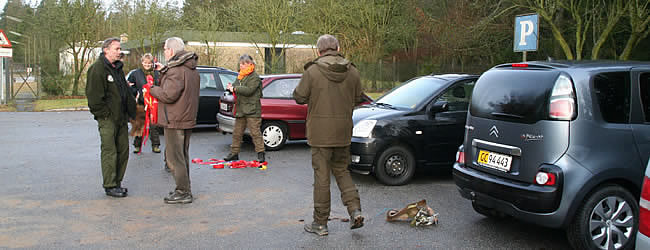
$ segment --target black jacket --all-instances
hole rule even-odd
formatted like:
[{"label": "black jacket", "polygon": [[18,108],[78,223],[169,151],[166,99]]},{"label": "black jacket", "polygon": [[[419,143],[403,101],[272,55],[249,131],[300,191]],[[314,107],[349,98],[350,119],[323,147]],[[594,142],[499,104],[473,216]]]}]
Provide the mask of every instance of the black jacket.
[{"label": "black jacket", "polygon": [[[131,92],[134,98],[138,93],[140,94],[137,101],[139,105],[144,105],[144,99],[142,91],[143,86],[147,83],[146,76],[144,72],[140,67],[129,72],[127,81],[129,82],[136,83],[132,86],[130,86]],[[153,70],[154,85],[160,86],[159,81],[160,75],[159,71]]]},{"label": "black jacket", "polygon": [[110,118],[117,122],[125,122],[130,118],[135,118],[136,101],[132,98],[122,70],[123,65],[121,61],[116,61],[113,65],[108,61],[102,53],[94,63],[90,67],[87,73],[86,94],[90,111],[94,115],[95,119],[101,119]]}]

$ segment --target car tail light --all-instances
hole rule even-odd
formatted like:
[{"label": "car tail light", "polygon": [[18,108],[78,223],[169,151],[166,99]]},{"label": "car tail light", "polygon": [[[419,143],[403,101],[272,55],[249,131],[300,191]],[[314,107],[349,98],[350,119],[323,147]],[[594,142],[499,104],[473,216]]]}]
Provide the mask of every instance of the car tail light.
[{"label": "car tail light", "polygon": [[639,232],[645,235],[650,236],[650,179],[646,176],[645,176],[642,190],[640,202],[639,207],[640,208],[639,213]]},{"label": "car tail light", "polygon": [[549,117],[553,119],[560,120],[570,120],[574,118],[576,114],[576,107],[575,109],[576,98],[571,79],[567,76],[561,74],[556,81],[551,94],[549,105]]},{"label": "car tail light", "polygon": [[460,150],[459,150],[456,155],[456,162],[461,165],[464,165],[465,163],[465,155],[464,151]]},{"label": "car tail light", "polygon": [[535,183],[539,185],[550,186],[552,186],[556,184],[557,177],[555,173],[552,173],[544,172],[541,171],[537,173],[535,179]]},{"label": "car tail light", "polygon": [[529,66],[528,64],[518,63],[516,64],[512,64],[512,67],[525,68]]}]

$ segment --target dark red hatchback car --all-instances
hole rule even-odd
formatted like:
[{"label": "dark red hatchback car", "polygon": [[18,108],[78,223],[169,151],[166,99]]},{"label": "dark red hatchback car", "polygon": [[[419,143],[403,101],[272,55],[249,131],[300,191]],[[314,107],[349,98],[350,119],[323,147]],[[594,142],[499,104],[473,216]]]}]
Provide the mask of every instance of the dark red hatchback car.
[{"label": "dark red hatchback car", "polygon": [[[282,149],[287,139],[298,140],[305,139],[305,121],[307,113],[307,105],[300,105],[295,102],[292,97],[293,91],[300,81],[301,74],[287,74],[283,75],[267,75],[261,76],[263,89],[261,102],[262,106],[262,116],[263,120],[261,128],[264,142],[266,149],[270,151]],[[232,133],[234,128],[235,119],[233,113],[233,99],[231,93],[225,92],[220,101],[217,117],[218,122],[217,129],[225,133]]]},{"label": "dark red hatchback car", "polygon": [[[302,140],[306,139],[305,126],[306,126],[307,106],[298,104],[293,100],[293,92],[299,83],[302,74],[283,74],[281,75],[265,75],[261,76],[263,89],[261,102],[262,110],[262,125],[261,127],[263,139],[266,150],[272,151],[281,149],[285,144],[287,140]],[[233,132],[235,120],[233,113],[233,99],[231,94],[225,92],[219,103],[219,111],[217,115],[218,124],[217,129],[225,134]],[[372,102],[371,98],[365,96],[367,103]],[[249,134],[248,130],[244,133]]]}]

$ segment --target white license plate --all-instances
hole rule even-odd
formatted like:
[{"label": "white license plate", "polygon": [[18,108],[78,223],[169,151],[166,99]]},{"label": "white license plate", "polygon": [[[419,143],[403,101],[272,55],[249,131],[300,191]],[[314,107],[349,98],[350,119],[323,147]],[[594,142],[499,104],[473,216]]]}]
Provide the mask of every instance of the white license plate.
[{"label": "white license plate", "polygon": [[508,172],[511,167],[512,156],[501,154],[496,153],[484,150],[479,150],[477,161],[480,165],[496,169],[501,171]]},{"label": "white license plate", "polygon": [[220,109],[226,111],[227,111],[228,107],[229,106],[225,103],[220,103]]}]

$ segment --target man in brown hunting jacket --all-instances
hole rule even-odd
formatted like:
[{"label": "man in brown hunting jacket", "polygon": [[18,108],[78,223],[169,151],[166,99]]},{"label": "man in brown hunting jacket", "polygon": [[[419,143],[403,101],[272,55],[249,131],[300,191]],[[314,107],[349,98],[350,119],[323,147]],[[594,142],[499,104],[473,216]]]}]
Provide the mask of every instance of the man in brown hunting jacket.
[{"label": "man in brown hunting jacket", "polygon": [[304,230],[320,235],[328,235],[327,223],[331,208],[330,185],[330,172],[335,177],[342,196],[342,200],[350,215],[351,229],[363,227],[364,218],[361,213],[360,198],[356,187],[347,168],[350,162],[350,148],[353,126],[352,113],[355,106],[363,102],[361,85],[359,73],[354,65],[340,54],[338,41],[333,35],[322,35],[317,42],[318,53],[319,57],[305,65],[305,69],[300,82],[294,91],[293,96],[298,104],[308,104],[306,127],[307,139],[312,151],[312,166],[314,170],[314,187],[313,196],[314,202],[313,223],[305,225]]}]

